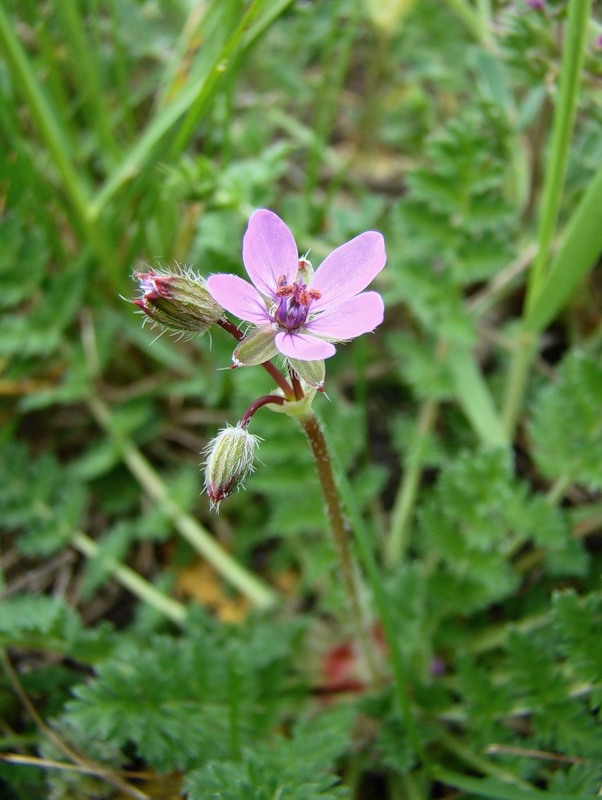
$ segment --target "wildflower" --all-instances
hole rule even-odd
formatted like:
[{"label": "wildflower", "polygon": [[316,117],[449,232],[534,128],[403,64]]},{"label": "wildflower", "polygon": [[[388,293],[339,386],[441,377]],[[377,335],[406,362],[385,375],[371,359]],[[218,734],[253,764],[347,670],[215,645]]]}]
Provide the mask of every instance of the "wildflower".
[{"label": "wildflower", "polygon": [[262,208],[251,216],[243,241],[243,261],[252,285],[236,275],[218,274],[210,276],[207,283],[208,290],[225,309],[243,320],[256,326],[234,351],[234,366],[251,366],[270,359],[279,353],[285,356],[301,377],[317,373],[306,362],[317,362],[332,356],[336,350],[333,343],[352,339],[377,327],[383,320],[384,306],[381,296],[375,291],[362,291],[385,266],[386,256],[383,236],[375,231],[365,232],[334,250],[315,272],[307,258],[299,258],[294,236],[284,222],[273,212]]},{"label": "wildflower", "polygon": [[260,441],[259,437],[250,434],[245,427],[239,423],[236,427],[228,426],[221,430],[218,434],[207,446],[204,451],[206,456],[205,469],[205,489],[213,507],[219,507],[220,502],[229,496],[240,487],[245,478],[253,471],[254,452]]},{"label": "wildflower", "polygon": [[139,284],[141,297],[133,301],[147,316],[164,327],[181,332],[204,333],[223,316],[223,309],[215,301],[207,289],[206,281],[190,270],[180,273],[150,271],[145,273],[139,272],[134,273],[133,277]]}]

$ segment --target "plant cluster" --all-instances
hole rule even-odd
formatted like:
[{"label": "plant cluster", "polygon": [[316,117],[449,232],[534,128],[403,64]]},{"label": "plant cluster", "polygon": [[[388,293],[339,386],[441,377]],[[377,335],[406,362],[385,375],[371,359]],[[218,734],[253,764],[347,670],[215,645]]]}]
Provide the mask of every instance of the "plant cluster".
[{"label": "plant cluster", "polygon": [[0,795],[11,800],[184,797],[190,800],[418,800],[459,798],[581,800],[599,795],[602,784],[602,588],[602,330],[599,262],[602,251],[601,24],[591,0],[519,0],[515,2],[338,0],[332,3],[250,0],[17,3],[0,2],[0,209]]}]

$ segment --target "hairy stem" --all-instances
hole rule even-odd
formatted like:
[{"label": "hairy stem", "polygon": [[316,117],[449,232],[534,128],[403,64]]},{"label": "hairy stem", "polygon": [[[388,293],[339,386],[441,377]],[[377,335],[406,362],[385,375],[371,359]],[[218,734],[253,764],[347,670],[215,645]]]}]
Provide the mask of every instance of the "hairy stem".
[{"label": "hairy stem", "polygon": [[332,448],[333,468],[336,472],[340,495],[351,518],[358,554],[370,584],[375,604],[389,649],[389,659],[394,681],[397,709],[404,723],[411,743],[418,759],[427,769],[430,764],[429,756],[424,746],[413,716],[408,685],[405,675],[405,667],[399,644],[398,627],[386,588],[386,579],[374,555],[373,538],[368,530],[358,507],[354,492]]},{"label": "hairy stem", "polygon": [[278,395],[265,395],[253,401],[243,414],[239,422],[240,427],[246,430],[247,429],[251,419],[258,409],[266,405],[271,404],[281,405],[286,402],[284,398]]},{"label": "hairy stem", "polygon": [[330,455],[319,421],[312,413],[300,419],[300,421],[311,447],[328,512],[328,517],[336,551],[338,556],[344,587],[349,603],[351,613],[357,627],[358,644],[366,666],[374,683],[380,682],[380,674],[370,645],[369,632],[370,622],[367,618],[361,600],[357,574],[351,553],[349,531],[345,521],[332,467]]}]

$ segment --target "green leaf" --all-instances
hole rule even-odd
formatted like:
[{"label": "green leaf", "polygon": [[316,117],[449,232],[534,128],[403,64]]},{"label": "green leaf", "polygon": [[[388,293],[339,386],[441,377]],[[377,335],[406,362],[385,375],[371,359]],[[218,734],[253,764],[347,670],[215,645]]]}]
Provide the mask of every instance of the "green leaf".
[{"label": "green leaf", "polygon": [[420,530],[416,540],[421,551],[437,558],[437,565],[428,576],[429,592],[435,607],[444,609],[446,614],[457,613],[463,614],[507,597],[516,589],[521,577],[514,569],[512,556],[526,543],[532,541],[542,550],[545,562],[553,575],[584,575],[588,562],[582,544],[573,537],[565,511],[549,506],[543,497],[532,494],[526,484],[516,479],[512,472],[510,454],[505,450],[465,450],[444,467],[436,484],[418,510]]},{"label": "green leaf", "polygon": [[[505,784],[501,781],[489,778],[482,779],[466,776],[452,771],[435,767],[434,774],[441,782],[470,793],[478,797],[490,800],[569,800],[567,795],[548,791],[544,791],[534,788],[526,790],[510,784]],[[570,800],[591,800],[591,795],[571,795]]]},{"label": "green leaf", "polygon": [[61,598],[39,595],[21,594],[0,601],[0,646],[16,647],[50,651],[86,661],[104,658],[110,653],[113,643],[113,633],[107,625],[96,629],[86,630],[75,611]]},{"label": "green leaf", "polygon": [[602,487],[602,419],[600,412],[602,405],[602,365],[599,358],[574,350],[566,356],[558,370],[556,381],[540,389],[533,400],[529,429],[533,447],[533,455],[540,471],[545,477],[553,480],[563,478],[583,484],[593,491]]},{"label": "green leaf", "polygon": [[268,747],[249,749],[244,752],[241,761],[210,762],[202,770],[190,773],[186,782],[186,789],[190,800],[203,800],[208,797],[218,800],[273,800],[276,796],[292,800],[332,800],[349,796],[347,790],[339,784],[339,780],[334,771],[335,760],[344,753],[348,745],[348,732],[351,720],[350,709],[340,708],[297,724],[290,738],[273,737]]},{"label": "green leaf", "polygon": [[[7,309],[29,300],[34,296],[45,275],[44,267],[48,256],[48,245],[42,229],[38,228],[28,230],[23,220],[16,216],[5,215],[0,220],[0,283],[2,287],[0,294],[0,308]],[[27,270],[21,267],[26,264]]]},{"label": "green leaf", "polygon": [[570,670],[576,681],[594,686],[591,698],[591,706],[600,719],[602,715],[602,662],[599,645],[599,632],[602,619],[602,600],[599,594],[591,594],[581,598],[572,590],[555,595],[553,601],[553,617],[557,632],[560,638],[560,647],[567,660]]},{"label": "green leaf", "polygon": [[66,469],[62,467],[52,455],[46,454],[34,460],[23,445],[11,441],[0,452],[0,502],[3,507],[4,526],[19,533],[18,546],[21,552],[30,555],[50,555],[67,544],[74,530],[79,528],[87,501],[87,493],[84,486],[71,479]]},{"label": "green leaf", "polygon": [[91,738],[111,739],[123,747],[129,742],[134,743],[137,753],[159,771],[197,768],[211,760],[227,759],[233,755],[234,742],[246,747],[266,736],[275,723],[276,706],[274,702],[284,677],[283,669],[298,628],[294,626],[273,630],[253,623],[230,637],[207,620],[197,620],[190,623],[185,637],[177,638],[155,635],[142,643],[134,640],[122,641],[119,652],[99,666],[96,678],[74,689],[75,700],[68,705],[67,718],[86,731]]}]

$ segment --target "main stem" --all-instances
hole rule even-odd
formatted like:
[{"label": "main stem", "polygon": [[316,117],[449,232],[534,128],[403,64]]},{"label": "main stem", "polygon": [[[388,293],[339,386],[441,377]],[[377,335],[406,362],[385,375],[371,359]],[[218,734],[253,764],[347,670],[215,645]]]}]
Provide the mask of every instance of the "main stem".
[{"label": "main stem", "polygon": [[360,597],[357,574],[351,553],[349,532],[345,522],[327,444],[318,420],[313,413],[300,419],[300,421],[311,447],[327,508],[330,526],[341,569],[343,583],[349,603],[352,616],[357,626],[358,644],[366,666],[369,671],[373,683],[379,683],[380,673],[373,654],[369,636],[369,621],[365,613]]}]

